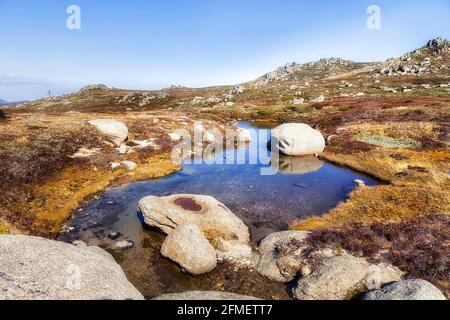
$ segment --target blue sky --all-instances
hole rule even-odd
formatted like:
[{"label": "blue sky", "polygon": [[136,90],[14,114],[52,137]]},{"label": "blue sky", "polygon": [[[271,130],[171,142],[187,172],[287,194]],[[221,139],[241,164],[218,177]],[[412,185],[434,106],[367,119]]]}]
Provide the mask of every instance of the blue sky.
[{"label": "blue sky", "polygon": [[[39,0],[0,0],[0,98],[11,101],[37,98],[45,95],[49,89],[58,94],[79,90],[81,86],[92,83],[104,83],[110,86],[137,89],[154,89],[176,84],[195,86],[230,84],[247,81],[291,61],[304,62],[332,56],[361,61],[385,60],[424,45],[426,41],[437,36],[450,38],[450,1],[446,0],[340,0],[318,1],[283,0],[130,0],[126,1],[102,0]],[[373,3],[381,8],[382,30],[370,30],[366,27],[367,7]],[[78,5],[81,10],[81,30],[66,29],[67,7],[72,4]]]}]

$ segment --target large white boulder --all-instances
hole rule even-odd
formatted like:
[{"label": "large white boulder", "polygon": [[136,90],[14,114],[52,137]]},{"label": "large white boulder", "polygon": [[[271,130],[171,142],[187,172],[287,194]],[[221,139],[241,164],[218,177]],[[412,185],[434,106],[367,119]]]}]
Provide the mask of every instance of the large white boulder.
[{"label": "large white boulder", "polygon": [[325,140],[322,134],[318,131],[305,124],[299,123],[288,123],[279,126],[272,130],[272,146],[275,150],[272,151],[278,151],[285,155],[294,156],[309,155],[321,153],[325,147]]},{"label": "large white boulder", "polygon": [[161,247],[161,254],[177,263],[186,271],[193,275],[198,275],[208,273],[216,268],[217,264],[216,250],[209,242],[198,227],[193,224],[186,224],[179,226],[167,236]]},{"label": "large white boulder", "polygon": [[353,256],[343,252],[341,255],[331,257],[323,260],[314,267],[312,273],[300,279],[293,291],[294,297],[300,300],[344,300],[353,298],[358,295],[372,289],[379,288],[384,284],[395,281],[399,281],[402,275],[401,271],[394,267],[386,264],[372,264],[363,258]]},{"label": "large white boulder", "polygon": [[117,120],[107,119],[95,119],[97,120],[92,120],[87,123],[93,126],[99,131],[103,134],[107,136],[112,138],[113,142],[118,146],[128,138],[128,129],[126,125],[122,122]]},{"label": "large white boulder", "polygon": [[443,293],[440,290],[430,283],[424,280],[418,279],[409,279],[388,284],[384,286],[381,289],[372,291],[363,296],[363,300],[447,300]]},{"label": "large white boulder", "polygon": [[131,299],[142,300],[143,296],[130,284],[121,268],[110,254],[97,247],[77,246],[70,244],[29,236],[0,235],[0,300],[6,299],[17,300],[118,300]]},{"label": "large white boulder", "polygon": [[[227,260],[228,257],[237,261],[241,259],[249,260],[248,252],[251,251],[248,244],[250,239],[248,227],[224,205],[211,196],[186,194],[163,197],[148,196],[139,201],[139,209],[144,218],[144,222],[148,225],[159,229],[166,234],[170,234],[173,230],[179,226],[187,224],[196,224],[217,251],[217,253],[221,260]],[[247,250],[243,250],[243,246],[248,246]]]}]

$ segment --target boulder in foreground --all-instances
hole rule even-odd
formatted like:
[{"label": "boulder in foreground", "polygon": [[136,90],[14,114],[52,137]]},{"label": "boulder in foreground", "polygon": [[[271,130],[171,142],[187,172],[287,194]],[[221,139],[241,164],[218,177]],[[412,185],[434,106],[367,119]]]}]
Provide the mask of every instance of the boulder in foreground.
[{"label": "boulder in foreground", "polygon": [[147,196],[139,201],[139,209],[144,218],[144,222],[148,225],[159,229],[166,234],[170,234],[173,230],[179,226],[187,224],[194,224],[199,228],[216,250],[217,255],[220,261],[228,261],[236,264],[248,265],[252,261],[251,249],[249,245],[250,236],[248,228],[243,221],[231,212],[226,206],[210,196],[202,195],[181,194],[164,197]]},{"label": "boulder in foreground", "polygon": [[392,283],[386,285],[382,288],[378,290],[371,291],[363,296],[363,300],[447,300],[446,298],[440,290],[430,283],[424,280],[418,279],[410,279],[408,280],[404,280]]},{"label": "boulder in foreground", "polygon": [[198,275],[207,273],[215,269],[217,265],[217,260],[215,248],[211,245],[197,226],[193,224],[186,224],[178,227],[167,236],[161,247],[161,254],[177,263],[188,272],[193,275]]},{"label": "boulder in foreground", "polygon": [[142,300],[143,296],[128,281],[123,271],[110,254],[97,247],[79,247],[69,244],[36,237],[7,235],[0,235],[0,300],[123,300],[127,299]]},{"label": "boulder in foreground", "polygon": [[274,150],[272,151],[278,151],[283,154],[291,156],[296,156],[318,154],[324,151],[325,145],[325,140],[322,134],[318,131],[305,124],[299,123],[287,123],[282,125],[281,125],[272,130],[272,138],[271,145]]},{"label": "boulder in foreground", "polygon": [[280,270],[281,264],[278,263],[280,258],[282,258],[279,254],[280,247],[294,241],[304,241],[310,232],[302,231],[283,231],[271,234],[262,240],[258,248],[260,255],[260,260],[257,267],[257,272],[271,280],[281,282],[288,282],[294,279],[296,271],[292,273],[285,270]]},{"label": "boulder in foreground", "polygon": [[150,226],[155,227],[167,234],[171,233],[176,227],[185,224],[194,224],[198,226],[210,241],[218,241],[237,240],[243,243],[248,243],[250,237],[248,227],[224,205],[211,196],[201,195],[180,194],[163,197],[149,196],[144,198],[139,201],[139,208],[144,217],[145,223]]}]

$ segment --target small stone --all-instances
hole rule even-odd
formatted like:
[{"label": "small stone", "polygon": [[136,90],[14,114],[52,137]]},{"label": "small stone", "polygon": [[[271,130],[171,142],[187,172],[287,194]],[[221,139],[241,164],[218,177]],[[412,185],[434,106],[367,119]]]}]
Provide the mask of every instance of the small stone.
[{"label": "small stone", "polygon": [[311,101],[311,102],[316,103],[321,103],[325,101],[325,97],[322,95],[312,100]]},{"label": "small stone", "polygon": [[114,240],[118,239],[121,235],[121,233],[119,232],[111,232],[108,234],[108,238],[112,240]]},{"label": "small stone", "polygon": [[121,144],[119,148],[116,148],[116,149],[120,155],[125,155],[127,152],[129,148],[125,144]]},{"label": "small stone", "polygon": [[117,169],[121,167],[121,164],[120,163],[113,162],[111,163],[110,163],[112,171],[113,170]]},{"label": "small stone", "polygon": [[134,242],[129,240],[124,240],[116,243],[115,246],[116,248],[125,250],[134,247]]},{"label": "small stone", "polygon": [[381,289],[372,291],[363,296],[363,300],[433,300],[447,300],[443,294],[440,290],[430,283],[424,280],[418,279],[410,279],[408,280],[404,280],[388,284],[382,287]]}]

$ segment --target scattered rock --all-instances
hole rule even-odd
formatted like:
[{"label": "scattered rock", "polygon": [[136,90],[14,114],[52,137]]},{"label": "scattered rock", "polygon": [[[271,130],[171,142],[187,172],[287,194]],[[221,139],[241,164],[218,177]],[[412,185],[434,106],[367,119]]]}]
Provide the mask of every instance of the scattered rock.
[{"label": "scattered rock", "polygon": [[110,163],[110,165],[112,170],[113,170],[117,169],[121,167],[121,164],[119,163],[114,162]]},{"label": "scattered rock", "polygon": [[223,204],[212,197],[204,195],[197,195],[182,194],[163,197],[148,196],[139,201],[139,210],[143,214],[145,223],[150,226],[158,228],[164,233],[169,234],[176,228],[181,225],[188,224],[193,224],[197,225],[214,247],[219,251],[229,249],[235,247],[237,243],[244,244],[248,244],[250,237],[248,227]]},{"label": "scattered rock", "polygon": [[205,98],[201,96],[196,96],[196,98],[195,96],[191,102],[191,104],[195,104],[194,105],[203,103],[205,100]]},{"label": "scattered rock", "polygon": [[187,291],[189,292],[166,294],[162,295],[153,299],[154,300],[186,300],[190,301],[203,300],[218,300],[216,301],[225,300],[262,300],[255,297],[224,292],[214,291]]},{"label": "scattered rock", "polygon": [[294,98],[293,100],[293,104],[297,105],[299,104],[303,104],[305,100],[304,98]]},{"label": "scattered rock", "polygon": [[313,103],[321,103],[325,101],[325,97],[322,95],[310,101]]},{"label": "scattered rock", "polygon": [[296,299],[303,300],[341,300],[350,299],[366,291],[381,287],[383,284],[400,280],[402,274],[398,269],[386,264],[375,265],[368,262],[363,258],[355,257],[345,252],[340,255],[324,259],[315,265],[311,274],[302,278],[298,281],[297,285],[293,292]]},{"label": "scattered rock", "polygon": [[118,151],[119,155],[124,155],[128,152],[129,148],[127,145],[123,144],[122,144],[119,146],[120,147],[115,149]]},{"label": "scattered rock", "polygon": [[209,144],[213,143],[217,140],[216,139],[215,135],[210,132],[206,132],[203,137],[204,142],[208,143]]},{"label": "scattered rock", "polygon": [[86,247],[88,247],[87,243],[83,241],[79,240],[76,240],[71,243],[76,246],[81,248]]},{"label": "scattered rock", "polygon": [[230,94],[235,95],[244,93],[245,88],[244,87],[243,85],[238,85],[234,87],[230,90]]},{"label": "scattered rock", "polygon": [[116,243],[115,246],[116,248],[125,250],[134,247],[134,242],[129,240],[124,240]]},{"label": "scattered rock", "polygon": [[359,179],[355,179],[353,182],[359,187],[364,187],[366,186],[364,181]]},{"label": "scattered rock", "polygon": [[92,125],[103,134],[112,138],[115,144],[118,146],[128,138],[128,129],[126,125],[120,121],[108,119],[99,119],[93,120],[87,122]]},{"label": "scattered rock", "polygon": [[82,147],[75,153],[71,156],[69,157],[74,158],[86,158],[94,156],[100,153],[100,148],[94,148],[90,149]]},{"label": "scattered rock", "polygon": [[80,93],[81,92],[92,90],[105,90],[109,89],[106,85],[102,84],[91,84],[93,85],[88,85],[80,89]]},{"label": "scattered rock", "polygon": [[372,291],[364,295],[362,299],[365,300],[447,300],[446,298],[440,290],[430,283],[424,280],[418,279],[411,279],[407,280],[403,280],[385,285],[381,289]]},{"label": "scattered rock", "polygon": [[132,171],[136,169],[138,167],[136,163],[132,161],[122,161],[120,164],[122,168],[126,169],[127,170]]},{"label": "scattered rock", "polygon": [[299,123],[288,123],[279,126],[272,130],[272,145],[285,155],[295,156],[317,154],[322,152],[325,147],[325,140],[321,133],[318,131],[305,124]]},{"label": "scattered rock", "polygon": [[175,133],[170,133],[168,134],[172,142],[177,142],[181,140],[181,136]]},{"label": "scattered rock", "polygon": [[288,282],[294,279],[298,269],[293,272],[287,272],[280,269],[277,263],[280,256],[279,253],[279,248],[284,245],[292,241],[304,241],[310,232],[300,231],[284,231],[271,234],[262,240],[258,248],[260,255],[260,260],[257,267],[257,272],[271,280],[281,282]]},{"label": "scattered rock", "polygon": [[130,284],[122,270],[109,253],[97,247],[79,247],[69,244],[36,237],[5,235],[0,235],[0,289],[0,299],[15,300],[119,300],[130,299],[143,300],[143,296]]},{"label": "scattered rock", "polygon": [[202,232],[195,224],[185,224],[180,226],[179,226],[167,236],[161,247],[161,254],[177,263],[188,272],[193,275],[198,275],[207,273],[215,269],[217,265],[216,249],[211,245]]},{"label": "scattered rock", "polygon": [[236,140],[239,142],[251,142],[252,140],[251,132],[247,129],[241,128],[237,128],[236,131]]}]

